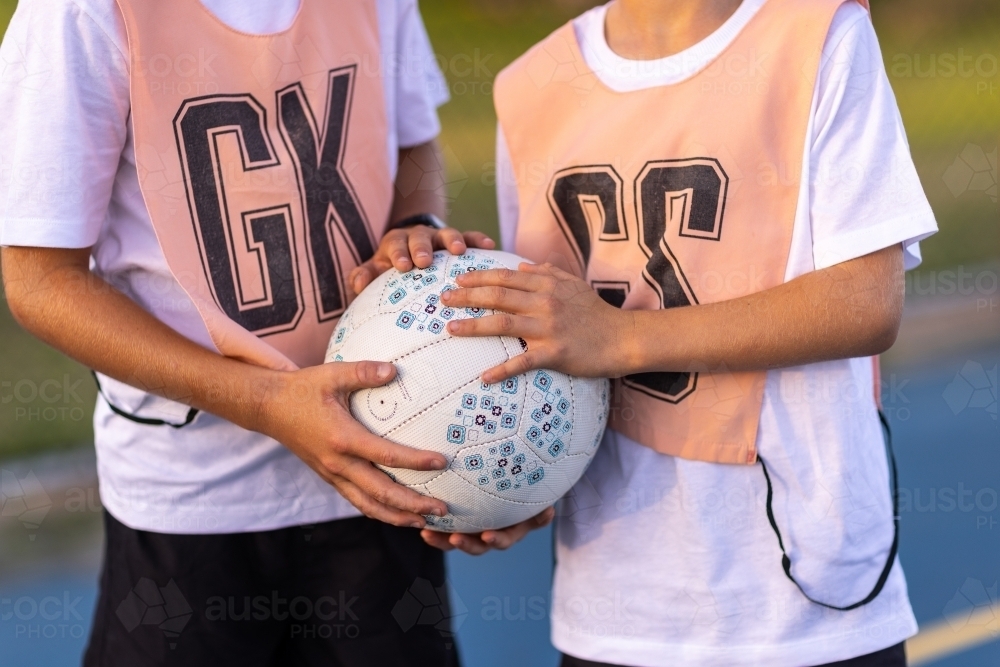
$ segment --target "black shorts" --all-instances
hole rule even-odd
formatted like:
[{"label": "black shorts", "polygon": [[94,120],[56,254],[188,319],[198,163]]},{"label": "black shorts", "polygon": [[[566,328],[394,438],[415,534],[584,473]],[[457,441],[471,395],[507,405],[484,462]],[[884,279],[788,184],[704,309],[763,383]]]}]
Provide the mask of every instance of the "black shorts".
[{"label": "black shorts", "polygon": [[139,667],[170,665],[197,667],[202,665],[363,667],[394,666],[458,666],[457,650],[451,628],[442,553],[424,543],[417,530],[396,528],[364,517],[263,532],[211,535],[172,535],[130,529],[105,512],[106,548],[93,629],[84,659],[85,667]]},{"label": "black shorts", "polygon": [[[906,661],[904,644],[901,643],[877,652],[842,661],[819,666],[817,667],[906,667]],[[588,661],[563,654],[560,667],[617,667],[608,663],[601,663]]]}]

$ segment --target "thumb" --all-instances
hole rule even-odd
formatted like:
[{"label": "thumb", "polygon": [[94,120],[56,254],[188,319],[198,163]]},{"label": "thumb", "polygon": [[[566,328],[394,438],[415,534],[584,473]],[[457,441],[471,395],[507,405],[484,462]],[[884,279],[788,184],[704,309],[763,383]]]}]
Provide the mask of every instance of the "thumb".
[{"label": "thumb", "polygon": [[375,273],[371,264],[371,260],[355,268],[351,273],[348,280],[352,290],[356,294],[360,294],[367,285],[371,283],[375,276]]},{"label": "thumb", "polygon": [[332,364],[328,364],[334,374],[334,382],[336,390],[349,393],[360,389],[377,387],[387,384],[396,376],[396,370],[393,364],[386,362],[362,361],[360,362],[339,362]]}]

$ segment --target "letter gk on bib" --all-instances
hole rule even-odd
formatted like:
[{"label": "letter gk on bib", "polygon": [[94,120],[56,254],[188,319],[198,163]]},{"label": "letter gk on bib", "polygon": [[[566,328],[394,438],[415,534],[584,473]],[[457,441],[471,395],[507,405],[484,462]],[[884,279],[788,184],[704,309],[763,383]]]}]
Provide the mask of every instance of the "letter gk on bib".
[{"label": "letter gk on bib", "polygon": [[438,251],[430,267],[402,273],[391,269],[373,282],[345,312],[330,342],[325,361],[381,360],[396,364],[398,377],[387,386],[355,392],[351,398],[351,413],[372,432],[391,441],[444,454],[450,462],[445,471],[384,470],[399,483],[448,503],[449,514],[441,518],[427,516],[428,528],[443,531],[473,532],[510,526],[535,515],[563,496],[584,473],[600,441],[607,421],[610,385],[606,379],[577,378],[549,370],[534,370],[490,386],[478,377],[487,369],[524,352],[521,341],[510,337],[454,338],[445,330],[449,321],[489,315],[492,311],[475,308],[451,309],[440,303],[441,292],[456,288],[455,278],[468,271],[518,267],[520,257],[497,251],[470,250],[461,257]]},{"label": "letter gk on bib", "polygon": [[[350,297],[343,277],[372,256],[388,220],[392,191],[387,146],[387,121],[382,80],[361,66],[380,54],[376,3],[345,0],[303,0],[298,15],[287,31],[252,37],[223,25],[197,0],[118,0],[127,27],[131,61],[130,94],[140,186],[161,249],[172,273],[199,311],[218,353],[268,368],[287,370],[319,364],[326,343]],[[185,62],[195,54],[204,54],[203,81],[186,68],[162,70],[161,62]]]}]

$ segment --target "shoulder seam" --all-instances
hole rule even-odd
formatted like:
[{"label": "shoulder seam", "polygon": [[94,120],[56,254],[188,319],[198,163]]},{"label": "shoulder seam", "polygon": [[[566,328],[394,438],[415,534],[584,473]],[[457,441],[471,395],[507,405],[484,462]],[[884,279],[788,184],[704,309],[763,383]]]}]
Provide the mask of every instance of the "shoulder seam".
[{"label": "shoulder seam", "polygon": [[[68,0],[70,4],[76,7],[93,25],[97,27],[109,42],[113,44],[125,63],[127,68],[130,67],[129,54],[121,50],[117,41],[107,31],[94,17],[92,13],[77,0]],[[110,0],[113,4],[116,12],[121,13],[121,9],[116,0]]]},{"label": "shoulder seam", "polygon": [[[831,55],[839,50],[844,42],[856,29],[858,24],[866,18],[866,14],[860,14],[843,27],[841,36],[835,44],[824,44],[821,53],[825,55],[829,54]],[[860,9],[864,10],[864,8],[853,0],[847,0],[837,8],[834,14],[834,18],[842,7],[851,3],[856,4]],[[821,69],[825,67],[830,58],[828,57],[823,59]],[[829,30],[826,37],[829,38]]]}]

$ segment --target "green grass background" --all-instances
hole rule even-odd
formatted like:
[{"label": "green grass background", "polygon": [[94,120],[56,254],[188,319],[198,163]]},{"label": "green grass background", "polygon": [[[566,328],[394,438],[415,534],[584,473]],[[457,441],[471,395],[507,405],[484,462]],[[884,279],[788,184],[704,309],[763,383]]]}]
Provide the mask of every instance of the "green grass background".
[{"label": "green grass background", "polygon": [[[926,74],[930,58],[958,52],[1000,60],[1000,17],[995,0],[874,0],[873,18],[920,176],[942,231],[923,244],[924,270],[980,265],[1000,258],[1000,221],[996,202],[982,192],[967,192],[954,197],[943,180],[945,171],[969,143],[987,152],[996,151],[1000,130],[1000,75],[982,76],[893,76],[891,67],[901,58],[921,58],[921,71]],[[441,109],[444,145],[450,173],[451,219],[454,225],[496,233],[492,161],[495,118],[490,95],[492,79],[505,64],[591,3],[571,0],[424,0],[422,10],[429,33],[450,84],[452,101]],[[84,419],[27,420],[17,409],[51,407],[39,399],[26,406],[15,398],[0,405],[0,458],[88,442],[91,438],[90,414],[94,393],[87,370],[31,338],[18,327],[0,301],[0,381],[12,383],[0,389],[0,397],[10,396],[15,383],[25,381],[21,394],[49,379],[72,384],[81,379],[78,392],[86,415]],[[5,26],[17,3],[0,0],[0,28]],[[53,406],[72,408],[78,404],[73,396]]]}]

